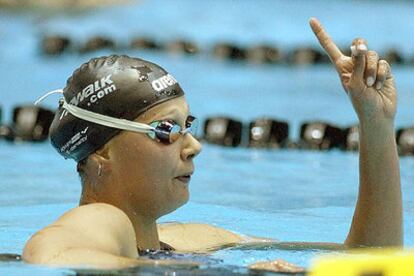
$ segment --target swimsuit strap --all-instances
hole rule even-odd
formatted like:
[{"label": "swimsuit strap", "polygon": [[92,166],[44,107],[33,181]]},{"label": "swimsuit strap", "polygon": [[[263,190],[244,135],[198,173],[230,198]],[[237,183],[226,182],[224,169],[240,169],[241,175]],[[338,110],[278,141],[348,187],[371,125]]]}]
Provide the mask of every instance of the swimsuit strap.
[{"label": "swimsuit strap", "polygon": [[161,250],[168,251],[175,251],[175,249],[170,245],[161,241],[160,242],[160,246]]},{"label": "swimsuit strap", "polygon": [[160,250],[148,249],[141,249],[138,245],[137,248],[138,252],[140,256],[151,255],[157,252],[162,252],[169,253],[173,251],[175,251],[175,249],[171,246],[166,243],[160,241]]}]

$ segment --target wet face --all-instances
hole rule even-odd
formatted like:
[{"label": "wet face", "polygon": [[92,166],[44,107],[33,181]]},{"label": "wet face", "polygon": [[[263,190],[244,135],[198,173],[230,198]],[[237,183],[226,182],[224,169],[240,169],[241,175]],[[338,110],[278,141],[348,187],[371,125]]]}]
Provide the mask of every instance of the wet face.
[{"label": "wet face", "polygon": [[[108,156],[111,166],[111,171],[115,193],[120,204],[134,214],[150,218],[157,218],[176,209],[188,201],[189,197],[189,183],[194,170],[193,158],[201,151],[201,144],[190,134],[181,135],[178,140],[170,144],[163,144],[149,138],[146,134],[127,131],[122,132],[108,143]],[[189,108],[184,97],[179,97],[156,106],[138,117],[135,121],[148,124],[154,121],[167,120],[173,120],[183,127],[189,114]]]}]

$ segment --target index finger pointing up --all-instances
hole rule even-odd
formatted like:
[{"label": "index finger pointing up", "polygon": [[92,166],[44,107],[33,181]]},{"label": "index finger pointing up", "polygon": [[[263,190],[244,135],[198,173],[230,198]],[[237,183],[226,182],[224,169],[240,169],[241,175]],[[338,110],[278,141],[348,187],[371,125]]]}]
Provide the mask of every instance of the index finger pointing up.
[{"label": "index finger pointing up", "polygon": [[327,53],[333,63],[337,63],[335,62],[343,55],[336,45],[325,30],[324,29],[319,21],[315,18],[311,18],[309,22],[311,27],[319,42],[324,49]]}]

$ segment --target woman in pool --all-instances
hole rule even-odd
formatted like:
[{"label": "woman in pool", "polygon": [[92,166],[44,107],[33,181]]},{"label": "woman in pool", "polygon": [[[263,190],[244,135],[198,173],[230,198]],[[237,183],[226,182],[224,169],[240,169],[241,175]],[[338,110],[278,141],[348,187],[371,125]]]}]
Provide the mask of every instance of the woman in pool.
[{"label": "woman in pool", "polygon": [[[64,95],[51,128],[51,139],[54,146],[63,156],[77,161],[82,183],[80,206],[69,211],[53,223],[33,235],[24,248],[23,259],[31,263],[62,265],[88,265],[98,267],[123,267],[139,264],[139,251],[149,249],[177,250],[183,252],[200,252],[231,245],[249,242],[269,242],[270,240],[245,237],[220,228],[201,224],[176,224],[156,225],[156,219],[178,208],[189,200],[188,185],[194,170],[193,160],[201,152],[201,144],[192,136],[197,120],[190,115],[189,107],[177,82],[173,77],[158,66],[149,62],[124,56],[110,56],[91,60],[75,71],[64,90]],[[379,59],[376,52],[367,50],[367,43],[361,39],[353,40],[351,57],[343,55],[316,19],[311,19],[310,24],[319,41],[330,57],[358,116],[360,129],[360,186],[357,204],[350,231],[344,244],[306,243],[292,243],[293,246],[314,247],[402,246],[402,210],[398,158],[395,141],[394,120],[397,102],[393,77],[387,62]]]}]

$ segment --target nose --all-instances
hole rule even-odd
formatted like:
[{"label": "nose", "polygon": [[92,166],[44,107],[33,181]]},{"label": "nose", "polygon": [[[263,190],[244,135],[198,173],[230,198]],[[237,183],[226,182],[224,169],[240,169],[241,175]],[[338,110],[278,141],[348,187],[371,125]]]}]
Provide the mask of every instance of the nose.
[{"label": "nose", "polygon": [[181,159],[185,161],[190,160],[196,157],[201,151],[202,147],[200,142],[196,139],[195,139],[193,135],[189,133],[188,133],[184,135],[184,141],[183,147],[181,153]]}]

